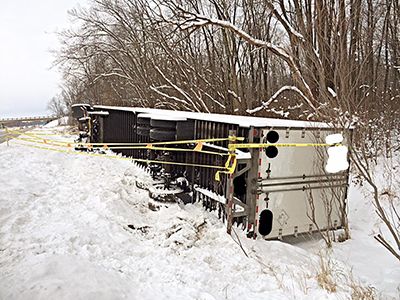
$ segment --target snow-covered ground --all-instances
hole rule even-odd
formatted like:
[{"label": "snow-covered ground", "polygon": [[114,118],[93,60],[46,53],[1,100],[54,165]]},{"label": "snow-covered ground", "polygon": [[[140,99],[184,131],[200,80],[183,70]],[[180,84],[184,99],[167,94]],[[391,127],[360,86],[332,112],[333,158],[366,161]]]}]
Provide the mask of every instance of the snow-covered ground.
[{"label": "snow-covered ground", "polygon": [[[0,299],[353,299],[362,286],[368,295],[368,286],[374,287],[375,298],[399,299],[400,264],[372,238],[382,225],[378,222],[370,199],[353,187],[350,191],[350,215],[352,239],[342,243],[336,243],[332,252],[325,252],[321,240],[300,237],[291,244],[275,241],[249,240],[240,229],[236,229],[238,236],[228,237],[224,226],[214,214],[204,211],[200,204],[181,206],[177,204],[154,204],[160,208],[156,210],[147,192],[136,187],[136,181],[152,181],[148,174],[130,161],[52,151],[30,147],[23,141],[11,141],[9,146],[0,143]],[[35,129],[43,134],[59,134],[58,140],[72,140],[63,127]],[[238,237],[245,252],[238,244]]]}]

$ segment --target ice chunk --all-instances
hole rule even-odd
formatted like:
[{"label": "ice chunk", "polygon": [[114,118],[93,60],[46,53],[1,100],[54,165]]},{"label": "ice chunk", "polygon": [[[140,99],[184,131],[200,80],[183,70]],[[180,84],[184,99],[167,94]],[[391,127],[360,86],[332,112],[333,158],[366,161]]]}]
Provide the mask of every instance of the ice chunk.
[{"label": "ice chunk", "polygon": [[335,173],[346,170],[349,168],[349,164],[347,158],[348,149],[347,146],[336,146],[328,148],[328,159],[327,164],[325,168],[328,173]]}]

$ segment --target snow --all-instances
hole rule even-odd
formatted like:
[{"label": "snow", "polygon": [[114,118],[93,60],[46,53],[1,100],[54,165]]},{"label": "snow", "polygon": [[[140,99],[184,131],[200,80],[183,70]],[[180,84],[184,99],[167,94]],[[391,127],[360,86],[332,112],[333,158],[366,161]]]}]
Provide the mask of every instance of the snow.
[{"label": "snow", "polygon": [[273,102],[275,102],[278,97],[279,96],[285,91],[293,91],[299,93],[303,98],[305,97],[304,95],[297,87],[293,86],[283,86],[270,97],[270,99],[265,102],[262,102],[261,106],[252,109],[248,109],[246,112],[250,114],[252,114],[264,109],[268,108],[269,105]]},{"label": "snow", "polygon": [[236,124],[242,127],[252,127],[250,126],[265,128],[265,127],[302,128],[330,128],[329,124],[325,123],[308,121],[290,120],[285,119],[267,118],[233,115],[229,115],[209,113],[199,113],[184,111],[175,111],[169,110],[134,107],[101,106],[94,106],[95,109],[130,111],[138,113],[145,113],[153,115],[167,115],[171,118],[174,117],[179,118],[179,117],[188,119],[212,121],[221,123]]},{"label": "snow", "polygon": [[[247,160],[251,159],[251,153],[242,151],[239,149],[235,149],[236,159],[239,160]],[[213,144],[209,143],[203,143],[203,145],[209,147],[213,149],[221,150],[226,153],[230,150],[228,148]]]},{"label": "snow", "polygon": [[82,117],[78,119],[80,120],[78,121],[88,121],[92,118],[88,117]]},{"label": "snow", "polygon": [[238,160],[250,160],[251,158],[251,153],[249,152],[245,152],[238,149],[235,150],[236,158]]},{"label": "snow", "polygon": [[[352,299],[351,284],[360,282],[365,286],[372,285],[381,299],[399,299],[400,269],[396,260],[372,238],[371,233],[384,231],[376,216],[368,193],[362,194],[358,189],[350,188],[350,220],[352,239],[342,243],[335,243],[331,254],[324,254],[324,259],[330,257],[334,265],[332,276],[337,286],[336,292],[329,292],[318,284],[317,276],[320,272],[321,251],[325,248],[319,239],[309,239],[303,243],[298,240],[291,245],[282,242],[247,239],[244,232],[235,227],[233,237],[227,235],[225,225],[212,213],[205,211],[199,203],[182,206],[172,203],[157,203],[158,210],[149,209],[149,193],[136,187],[137,182],[151,183],[152,179],[143,169],[128,160],[110,159],[105,156],[78,155],[73,152],[50,151],[29,147],[29,142],[11,140],[8,147],[5,143],[0,144],[0,168],[2,172],[0,179],[0,299],[297,299]],[[59,134],[56,138],[61,141],[71,141],[76,137],[67,135],[65,127],[36,129],[38,133]],[[240,241],[246,254],[239,248]]]},{"label": "snow", "polygon": [[342,142],[343,140],[344,139],[342,134],[340,133],[336,133],[338,134],[333,134],[327,135],[325,139],[326,143],[331,145],[336,144],[338,144]]},{"label": "snow", "polygon": [[[359,201],[349,202],[349,216],[352,238],[344,243],[340,248],[335,249],[334,256],[340,258],[345,263],[352,264],[354,273],[360,274],[360,279],[364,281],[369,281],[372,286],[379,287],[379,292],[382,293],[384,300],[386,294],[390,295],[396,299],[400,299],[400,274],[399,261],[396,261],[393,256],[387,254],[387,250],[372,238],[376,234],[380,233],[384,236],[391,242],[390,235],[385,225],[380,221],[376,215],[374,202],[367,200],[371,198],[372,190],[365,186],[350,189],[350,199],[360,199]],[[399,196],[400,186],[400,182],[397,178],[397,171],[400,166],[400,157],[399,153],[393,159],[393,163],[389,162],[391,159],[379,159],[377,166],[371,166],[381,197],[381,201],[386,212],[389,212],[390,199],[381,196],[384,191],[392,191],[394,195],[393,204],[398,210],[400,206],[400,200]],[[369,239],[365,238],[367,236],[371,237]]]},{"label": "snow", "polygon": [[71,107],[90,107],[90,104],[82,103],[78,103],[71,105]]},{"label": "snow", "polygon": [[88,115],[93,115],[108,116],[109,114],[109,112],[103,111],[88,111],[88,113],[87,111]]},{"label": "snow", "polygon": [[186,121],[187,119],[187,118],[175,116],[171,116],[167,114],[163,115],[159,114],[143,113],[139,114],[138,117],[144,118],[148,118],[156,120],[174,121]]},{"label": "snow", "polygon": [[332,97],[335,97],[333,98],[337,97],[337,93],[330,87],[327,88]]},{"label": "snow", "polygon": [[349,167],[348,159],[347,156],[348,150],[347,146],[332,146],[334,147],[329,147],[327,151],[328,153],[328,158],[327,163],[325,168],[328,173],[337,173],[341,171],[347,170]]},{"label": "snow", "polygon": [[223,204],[225,204],[227,203],[227,199],[224,196],[216,194],[216,193],[207,189],[198,187],[195,187],[195,190],[200,193],[214,200]]},{"label": "snow", "polygon": [[[376,214],[374,205],[371,198],[371,191],[366,187],[352,185],[349,191],[349,219],[351,239],[334,246],[330,256],[335,259],[350,267],[353,274],[358,276],[360,282],[375,288],[379,299],[400,299],[400,273],[399,262],[391,255],[387,253],[387,250],[374,240],[373,236],[379,233],[385,234],[383,235],[389,238],[389,233],[385,226],[379,219]],[[320,253],[322,242],[312,241],[301,241],[296,245],[313,253]],[[375,170],[382,176],[385,171],[381,166]],[[381,183],[381,189],[385,189],[385,185]],[[397,191],[399,191],[400,186],[397,184]],[[400,204],[397,201],[397,208]]]},{"label": "snow", "polygon": [[[349,165],[347,156],[348,150],[347,146],[341,145],[343,146],[335,146],[328,148],[327,153],[328,151],[328,157],[327,164],[325,168],[328,173],[335,173],[349,169]],[[338,134],[333,134],[327,135],[325,139],[326,143],[332,145],[341,143],[345,139],[341,133],[336,133]]]},{"label": "snow", "polygon": [[46,128],[51,128],[56,127],[60,125],[66,125],[68,122],[68,117],[61,117],[61,118],[54,120],[50,122],[43,126]]}]

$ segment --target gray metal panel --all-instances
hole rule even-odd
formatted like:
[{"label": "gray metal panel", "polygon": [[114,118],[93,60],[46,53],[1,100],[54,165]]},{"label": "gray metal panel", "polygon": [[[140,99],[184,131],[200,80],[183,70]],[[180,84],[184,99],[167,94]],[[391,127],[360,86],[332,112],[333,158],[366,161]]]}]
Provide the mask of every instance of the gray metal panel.
[{"label": "gray metal panel", "polygon": [[[271,233],[265,238],[273,238],[316,230],[317,225],[321,229],[343,226],[340,207],[344,205],[346,198],[348,171],[338,175],[326,174],[324,169],[327,157],[327,147],[278,147],[278,155],[274,158],[268,158],[264,150],[260,150],[260,177],[258,190],[259,198],[257,204],[258,208],[257,219],[262,210],[268,209],[273,212],[273,224]],[[324,143],[325,136],[335,132],[323,131],[293,129],[289,130],[277,129],[280,137],[278,143]],[[264,129],[262,135],[264,139],[271,129]],[[313,210],[314,208],[316,224],[312,220]]]}]

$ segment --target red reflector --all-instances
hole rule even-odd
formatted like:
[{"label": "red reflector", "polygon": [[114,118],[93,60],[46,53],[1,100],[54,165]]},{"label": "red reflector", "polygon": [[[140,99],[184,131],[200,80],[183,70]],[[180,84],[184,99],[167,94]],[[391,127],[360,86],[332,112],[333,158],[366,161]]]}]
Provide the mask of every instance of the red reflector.
[{"label": "red reflector", "polygon": [[259,131],[256,129],[253,130],[253,135],[254,137],[258,137],[259,135]]}]

